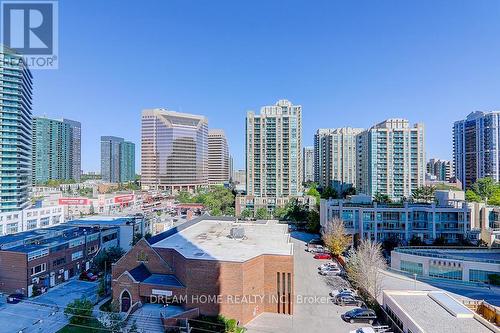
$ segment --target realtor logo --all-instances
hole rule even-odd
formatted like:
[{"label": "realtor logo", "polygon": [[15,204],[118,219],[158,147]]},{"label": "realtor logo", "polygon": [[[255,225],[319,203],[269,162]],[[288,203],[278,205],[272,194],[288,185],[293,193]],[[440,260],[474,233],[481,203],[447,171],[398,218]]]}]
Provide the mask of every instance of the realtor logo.
[{"label": "realtor logo", "polygon": [[45,68],[52,69],[57,68],[58,38],[58,10],[56,1],[1,1],[1,44],[13,50],[17,53],[23,56],[26,63],[30,68]]}]

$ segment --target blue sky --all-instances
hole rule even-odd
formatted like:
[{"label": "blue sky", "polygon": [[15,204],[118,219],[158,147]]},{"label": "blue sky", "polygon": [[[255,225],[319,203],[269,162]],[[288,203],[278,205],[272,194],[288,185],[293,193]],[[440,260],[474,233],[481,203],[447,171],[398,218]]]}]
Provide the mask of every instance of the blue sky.
[{"label": "blue sky", "polygon": [[143,108],[162,107],[177,111],[207,115],[211,128],[222,128],[226,131],[237,168],[244,168],[244,129],[246,110],[257,110],[284,97],[303,106],[303,142],[311,146],[315,129],[322,127],[367,127],[390,117],[403,117],[415,122],[425,122],[427,157],[452,158],[452,121],[465,117],[472,110],[500,110],[500,0],[468,1],[221,1],[153,0],[135,1],[61,0],[59,4],[59,70],[35,71],[34,114],[82,121],[82,166],[84,171],[97,171],[100,167],[100,135],[121,136],[136,143],[137,169],[140,161],[140,113]]}]

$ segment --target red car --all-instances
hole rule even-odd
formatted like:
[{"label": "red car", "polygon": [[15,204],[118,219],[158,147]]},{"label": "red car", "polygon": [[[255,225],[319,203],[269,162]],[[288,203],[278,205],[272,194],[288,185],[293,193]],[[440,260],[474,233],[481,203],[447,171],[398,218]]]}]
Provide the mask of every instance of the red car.
[{"label": "red car", "polygon": [[314,255],[314,259],[332,259],[332,256],[330,254],[326,253],[316,253],[318,254]]},{"label": "red car", "polygon": [[95,281],[99,278],[91,272],[85,271],[80,274],[80,279],[82,280],[91,281]]}]

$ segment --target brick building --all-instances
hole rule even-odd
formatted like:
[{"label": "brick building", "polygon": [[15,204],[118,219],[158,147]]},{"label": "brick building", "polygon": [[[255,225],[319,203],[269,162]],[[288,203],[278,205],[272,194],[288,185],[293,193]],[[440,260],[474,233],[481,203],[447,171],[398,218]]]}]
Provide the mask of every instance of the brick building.
[{"label": "brick building", "polygon": [[152,238],[148,242],[144,239],[140,241],[112,267],[113,283],[112,281],[113,299],[120,305],[121,311],[127,311],[132,306],[138,304],[162,302],[174,303],[181,306],[186,310],[197,308],[202,315],[216,315],[221,314],[228,318],[233,318],[244,324],[264,312],[293,314],[293,246],[289,239],[287,226],[270,222],[264,223],[240,223],[228,218],[202,216]]},{"label": "brick building", "polygon": [[[29,297],[35,292],[41,292],[60,283],[80,274],[83,270],[89,269],[91,261],[108,239],[115,243],[118,236],[118,228],[110,228],[106,230],[94,228],[85,228],[63,225],[20,233],[0,237],[0,291],[7,293],[21,293]],[[107,233],[105,237],[101,237],[103,232]]]}]

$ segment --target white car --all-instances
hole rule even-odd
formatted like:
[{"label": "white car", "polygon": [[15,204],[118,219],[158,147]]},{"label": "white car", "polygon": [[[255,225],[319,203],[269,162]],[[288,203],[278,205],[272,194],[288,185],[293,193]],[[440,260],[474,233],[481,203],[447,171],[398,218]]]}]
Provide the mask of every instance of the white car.
[{"label": "white car", "polygon": [[320,270],[319,274],[320,273],[321,275],[330,276],[337,275],[341,273],[341,270],[339,268],[333,267],[329,267],[331,268],[327,268]]},{"label": "white car", "polygon": [[333,290],[330,292],[330,296],[334,297],[339,294],[342,293],[351,293],[349,294],[355,295],[356,293],[356,291],[350,288],[339,288],[341,289]]},{"label": "white car", "polygon": [[317,246],[310,248],[309,247],[309,252],[314,253],[322,253],[326,250],[321,245],[317,245]]},{"label": "white car", "polygon": [[336,268],[338,267],[338,264],[337,263],[332,261],[332,262],[325,263],[319,266],[318,269],[320,270],[331,267]]}]

